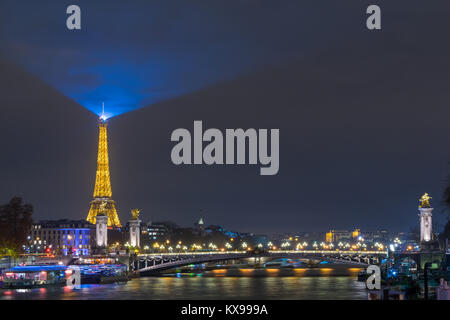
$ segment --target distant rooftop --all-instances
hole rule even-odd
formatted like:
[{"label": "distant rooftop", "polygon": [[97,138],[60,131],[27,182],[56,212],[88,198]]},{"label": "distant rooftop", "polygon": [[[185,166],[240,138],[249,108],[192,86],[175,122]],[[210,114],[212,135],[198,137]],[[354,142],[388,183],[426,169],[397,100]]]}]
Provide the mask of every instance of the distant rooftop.
[{"label": "distant rooftop", "polygon": [[42,220],[37,223],[34,223],[34,225],[39,225],[44,228],[93,228],[94,226],[95,225],[85,220],[77,220],[61,219],[59,220]]}]

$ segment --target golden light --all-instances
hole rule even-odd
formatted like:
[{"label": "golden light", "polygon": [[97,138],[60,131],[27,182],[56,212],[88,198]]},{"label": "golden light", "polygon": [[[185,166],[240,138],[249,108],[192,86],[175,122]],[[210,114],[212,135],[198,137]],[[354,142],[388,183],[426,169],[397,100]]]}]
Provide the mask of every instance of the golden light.
[{"label": "golden light", "polygon": [[238,269],[243,273],[251,273],[255,270],[253,269],[248,269],[240,268],[242,269]]},{"label": "golden light", "polygon": [[276,273],[280,271],[279,269],[266,269],[267,272],[272,273]]},{"label": "golden light", "polygon": [[225,273],[228,271],[225,269],[216,269],[211,271],[213,271],[213,273]]}]

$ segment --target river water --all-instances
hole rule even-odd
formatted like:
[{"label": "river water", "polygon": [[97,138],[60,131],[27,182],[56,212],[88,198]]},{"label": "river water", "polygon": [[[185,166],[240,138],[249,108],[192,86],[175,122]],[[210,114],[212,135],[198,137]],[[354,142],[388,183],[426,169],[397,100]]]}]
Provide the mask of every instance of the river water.
[{"label": "river water", "polygon": [[338,276],[324,274],[311,276],[307,275],[291,275],[285,276],[273,275],[269,272],[263,276],[246,275],[240,276],[231,276],[210,272],[212,273],[188,274],[159,277],[149,277],[132,279],[126,283],[94,285],[82,285],[80,289],[72,289],[68,287],[54,287],[12,290],[0,289],[0,299],[66,299],[70,300],[79,299],[95,300],[100,299],[116,300],[129,299],[133,300],[152,299],[201,299],[292,299],[296,300],[309,299],[337,299],[352,300],[356,299],[367,300],[367,293],[364,282],[357,282],[355,275]]}]

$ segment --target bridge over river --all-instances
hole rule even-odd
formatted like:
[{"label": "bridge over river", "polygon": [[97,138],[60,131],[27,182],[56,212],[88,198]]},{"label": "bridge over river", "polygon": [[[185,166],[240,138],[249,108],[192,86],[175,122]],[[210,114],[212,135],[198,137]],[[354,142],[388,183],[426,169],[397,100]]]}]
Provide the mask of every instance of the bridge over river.
[{"label": "bridge over river", "polygon": [[256,254],[253,252],[242,251],[222,252],[208,252],[176,253],[142,254],[137,256],[132,265],[132,269],[138,272],[142,275],[158,273],[169,269],[182,267],[188,265],[234,260],[253,258],[257,259],[266,258],[268,261],[283,258],[306,260],[317,262],[327,261],[331,263],[348,265],[354,267],[366,267],[370,264],[379,264],[382,258],[387,256],[387,251],[334,251],[312,250],[290,250],[268,251]]}]

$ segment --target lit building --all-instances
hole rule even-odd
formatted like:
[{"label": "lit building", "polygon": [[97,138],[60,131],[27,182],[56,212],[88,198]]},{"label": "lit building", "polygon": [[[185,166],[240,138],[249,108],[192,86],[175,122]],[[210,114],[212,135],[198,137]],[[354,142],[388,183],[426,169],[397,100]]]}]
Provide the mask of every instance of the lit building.
[{"label": "lit building", "polygon": [[325,237],[327,242],[333,243],[341,241],[350,241],[359,237],[360,233],[359,229],[357,229],[353,231],[343,230],[331,230],[327,232]]},{"label": "lit building", "polygon": [[151,222],[147,224],[146,232],[150,240],[151,241],[155,241],[160,240],[168,235],[169,231],[169,229],[167,225],[163,223],[151,223]]},{"label": "lit building", "polygon": [[365,241],[366,242],[373,243],[371,242],[387,243],[389,240],[389,232],[386,230],[376,230],[374,231],[361,231],[360,234]]},{"label": "lit building", "polygon": [[70,254],[77,255],[90,255],[92,235],[95,233],[95,226],[92,224],[84,220],[65,220],[48,221],[48,220],[41,221],[33,225],[31,232],[28,238],[29,247],[28,248],[29,253],[46,253],[58,255],[66,255]]}]

